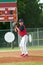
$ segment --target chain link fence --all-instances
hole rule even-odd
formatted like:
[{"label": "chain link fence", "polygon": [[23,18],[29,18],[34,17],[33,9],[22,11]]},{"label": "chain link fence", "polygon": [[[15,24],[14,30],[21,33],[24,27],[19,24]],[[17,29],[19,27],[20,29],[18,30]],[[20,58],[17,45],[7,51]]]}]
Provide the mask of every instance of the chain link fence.
[{"label": "chain link fence", "polygon": [[15,40],[11,43],[7,43],[4,38],[5,33],[12,31],[9,29],[5,29],[7,30],[0,30],[0,48],[3,47],[10,47],[15,48],[13,47],[18,46],[18,37],[17,32],[16,34],[13,29],[12,32],[13,32],[15,36]]},{"label": "chain link fence", "polygon": [[[28,40],[27,46],[42,46],[43,44],[43,28],[27,28],[26,31],[27,29],[28,36],[28,38],[30,33],[32,37],[32,42],[28,42],[30,41]],[[7,43],[4,38],[4,36],[6,32],[10,32],[11,30],[9,29],[5,29],[7,30],[0,30],[0,47],[10,47],[15,48],[13,47],[18,46],[19,42],[20,44],[21,37],[17,35],[19,34],[15,33],[13,29],[12,28],[12,33],[13,32],[15,36],[15,40],[11,43]]]},{"label": "chain link fence", "polygon": [[[32,42],[29,42],[29,39],[28,41],[27,47],[28,46],[42,46],[43,44],[43,28],[27,28],[28,38],[29,38],[29,34],[31,34],[32,38]],[[22,37],[18,36],[18,44],[20,42],[21,38]]]}]

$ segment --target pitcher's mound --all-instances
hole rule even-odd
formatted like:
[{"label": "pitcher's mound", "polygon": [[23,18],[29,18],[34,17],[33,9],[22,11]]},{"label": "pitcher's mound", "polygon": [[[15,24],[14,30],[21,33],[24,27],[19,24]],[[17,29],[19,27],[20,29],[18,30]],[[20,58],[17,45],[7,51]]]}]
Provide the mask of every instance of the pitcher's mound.
[{"label": "pitcher's mound", "polygon": [[24,57],[20,56],[20,52],[19,51],[16,51],[12,52],[0,52],[0,63],[4,63],[15,62],[27,62],[31,61],[38,62],[43,62],[43,56],[35,56],[36,53],[36,55],[39,54],[43,54],[43,51],[29,51],[29,55],[28,53],[29,56]]}]

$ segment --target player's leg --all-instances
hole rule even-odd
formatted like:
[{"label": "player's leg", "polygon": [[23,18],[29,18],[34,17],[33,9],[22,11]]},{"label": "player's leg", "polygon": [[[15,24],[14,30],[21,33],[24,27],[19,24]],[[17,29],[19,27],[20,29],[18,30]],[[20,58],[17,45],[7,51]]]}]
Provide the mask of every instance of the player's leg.
[{"label": "player's leg", "polygon": [[28,36],[26,34],[23,38],[23,45],[22,46],[23,50],[21,51],[23,51],[25,55],[29,53],[28,52],[26,46],[26,45],[28,41]]},{"label": "player's leg", "polygon": [[26,46],[28,42],[28,37],[29,36],[25,35],[24,40],[24,54],[28,54],[27,47]]},{"label": "player's leg", "polygon": [[19,44],[20,49],[21,53],[21,55],[24,54],[23,49],[22,42],[23,44],[23,40],[22,38]]},{"label": "player's leg", "polygon": [[28,52],[26,46],[26,45],[28,41],[28,36],[26,35],[24,36],[23,36],[19,45],[20,49],[23,55],[24,53],[25,55],[29,53]]}]

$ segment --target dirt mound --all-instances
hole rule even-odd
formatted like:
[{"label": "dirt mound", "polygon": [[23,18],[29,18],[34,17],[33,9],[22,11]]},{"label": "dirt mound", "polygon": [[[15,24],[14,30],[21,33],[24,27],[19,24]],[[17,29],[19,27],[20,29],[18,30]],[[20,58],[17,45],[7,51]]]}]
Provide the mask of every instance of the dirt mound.
[{"label": "dirt mound", "polygon": [[19,51],[15,51],[13,52],[0,52],[0,63],[4,63],[15,62],[27,62],[31,61],[36,62],[43,62],[43,56],[34,56],[32,55],[39,54],[43,54],[43,51],[29,51],[29,56],[23,57],[20,56],[20,52]]}]

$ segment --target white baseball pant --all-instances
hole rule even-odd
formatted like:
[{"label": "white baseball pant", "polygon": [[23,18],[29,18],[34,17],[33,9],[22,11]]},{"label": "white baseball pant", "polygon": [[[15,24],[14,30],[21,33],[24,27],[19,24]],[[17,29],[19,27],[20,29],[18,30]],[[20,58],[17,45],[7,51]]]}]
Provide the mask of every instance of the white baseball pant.
[{"label": "white baseball pant", "polygon": [[26,46],[26,45],[28,41],[28,36],[26,35],[24,35],[21,40],[19,46],[22,53],[23,54],[28,54],[28,52]]}]

